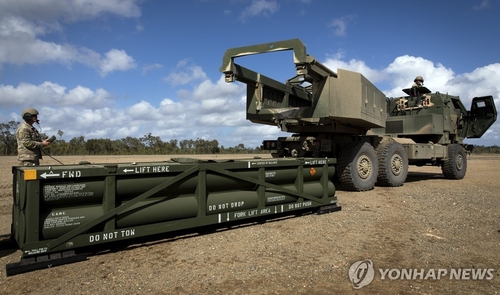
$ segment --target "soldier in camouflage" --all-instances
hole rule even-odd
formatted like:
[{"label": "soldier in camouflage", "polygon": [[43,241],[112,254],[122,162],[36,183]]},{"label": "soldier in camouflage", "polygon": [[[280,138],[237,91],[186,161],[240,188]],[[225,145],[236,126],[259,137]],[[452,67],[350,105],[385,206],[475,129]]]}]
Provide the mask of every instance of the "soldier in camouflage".
[{"label": "soldier in camouflage", "polygon": [[39,133],[33,126],[34,122],[38,122],[38,111],[33,108],[27,108],[22,111],[22,117],[24,121],[18,128],[16,132],[16,136],[18,149],[18,166],[35,166],[40,165],[40,159],[42,159],[41,148],[50,145],[50,143],[47,139],[42,141]]},{"label": "soldier in camouflage", "polygon": [[417,97],[417,105],[418,107],[422,107],[422,99],[420,94],[418,90],[418,87],[423,87],[424,80],[422,76],[417,76],[414,80],[412,87],[413,96]]},{"label": "soldier in camouflage", "polygon": [[419,87],[423,86],[424,80],[422,76],[417,76],[414,80],[414,85],[413,83],[412,87]]}]

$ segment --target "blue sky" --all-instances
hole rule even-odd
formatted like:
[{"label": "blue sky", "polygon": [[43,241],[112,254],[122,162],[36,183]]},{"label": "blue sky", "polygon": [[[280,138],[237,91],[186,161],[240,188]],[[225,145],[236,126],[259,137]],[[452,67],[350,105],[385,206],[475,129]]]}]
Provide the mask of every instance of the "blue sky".
[{"label": "blue sky", "polygon": [[[284,136],[277,127],[252,124],[245,119],[245,87],[239,83],[226,84],[219,70],[224,52],[229,48],[297,38],[301,39],[310,54],[333,70],[343,68],[361,72],[389,97],[403,96],[401,89],[410,86],[416,75],[423,75],[428,89],[460,96],[467,107],[474,96],[493,95],[500,110],[500,17],[500,1],[492,0],[395,1],[275,0],[195,0],[175,1],[131,0],[1,0],[0,5],[0,122],[21,121],[20,113],[26,106],[39,109],[42,132],[50,136],[61,129],[65,140],[75,137],[120,139],[128,136],[141,137],[150,133],[165,141],[191,139],[218,140],[219,144],[228,147],[242,143],[249,148],[259,146],[262,140]],[[282,81],[295,75],[291,51],[238,59],[238,63]],[[466,141],[473,144],[500,145],[500,122],[495,124],[483,138]]]}]

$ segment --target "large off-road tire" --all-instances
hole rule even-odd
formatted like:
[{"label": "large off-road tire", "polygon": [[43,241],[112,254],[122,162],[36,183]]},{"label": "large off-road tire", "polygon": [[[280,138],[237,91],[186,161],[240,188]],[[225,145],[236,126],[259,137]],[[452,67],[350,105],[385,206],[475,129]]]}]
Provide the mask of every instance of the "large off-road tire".
[{"label": "large off-road tire", "polygon": [[396,187],[403,185],[406,180],[408,172],[408,157],[403,146],[399,143],[392,140],[388,140],[379,144],[376,149],[378,158],[379,168],[378,172],[377,185],[383,186]]},{"label": "large off-road tire", "polygon": [[442,169],[443,174],[445,178],[452,179],[463,179],[466,173],[467,167],[467,159],[465,150],[463,146],[458,144],[452,144],[448,146],[448,159],[443,162]]},{"label": "large off-road tire", "polygon": [[361,142],[355,142],[346,145],[341,148],[337,170],[339,180],[342,186],[346,189],[354,191],[364,191],[373,189],[374,186],[377,179],[378,167],[378,162],[376,153],[373,147],[369,143]]}]

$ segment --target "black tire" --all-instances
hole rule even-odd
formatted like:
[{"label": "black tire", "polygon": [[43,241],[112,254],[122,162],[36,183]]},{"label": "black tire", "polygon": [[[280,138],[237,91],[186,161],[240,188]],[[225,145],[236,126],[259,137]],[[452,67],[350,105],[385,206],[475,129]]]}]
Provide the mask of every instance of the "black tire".
[{"label": "black tire", "polygon": [[377,154],[379,165],[377,184],[381,186],[397,187],[403,185],[406,180],[408,172],[408,157],[403,146],[399,143],[391,140],[382,142],[377,148]]},{"label": "black tire", "polygon": [[444,177],[450,179],[463,179],[466,173],[467,167],[467,159],[465,150],[463,146],[458,144],[452,144],[448,146],[448,160],[443,161],[442,170]]},{"label": "black tire", "polygon": [[354,191],[364,191],[373,189],[374,186],[377,179],[378,167],[378,162],[376,153],[373,147],[369,143],[361,142],[356,142],[345,145],[341,149],[339,159],[337,166],[337,172],[340,183],[346,189]]}]

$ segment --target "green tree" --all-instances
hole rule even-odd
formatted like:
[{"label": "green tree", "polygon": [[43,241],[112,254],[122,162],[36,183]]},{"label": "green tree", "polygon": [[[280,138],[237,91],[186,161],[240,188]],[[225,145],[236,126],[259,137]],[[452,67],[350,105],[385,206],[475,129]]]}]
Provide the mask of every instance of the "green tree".
[{"label": "green tree", "polygon": [[127,150],[127,154],[143,154],[145,149],[145,147],[141,140],[137,138],[134,138],[129,136],[124,139],[122,139],[122,141]]},{"label": "green tree", "polygon": [[148,154],[159,154],[163,153],[164,144],[163,142],[159,136],[154,136],[150,133],[140,138],[140,140],[147,151]]},{"label": "green tree", "polygon": [[68,152],[70,155],[83,155],[86,153],[86,149],[84,136],[80,136],[74,138],[69,141],[69,145]]},{"label": "green tree", "polygon": [[13,121],[8,122],[10,123],[4,123],[0,124],[0,140],[2,147],[2,153],[0,154],[7,155],[15,155],[17,152],[17,142],[15,134],[17,127],[17,126],[21,123]]},{"label": "green tree", "polygon": [[178,140],[171,139],[168,143],[165,144],[165,154],[177,154],[179,153]]}]

